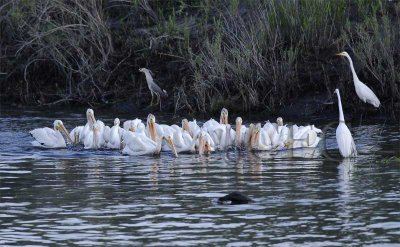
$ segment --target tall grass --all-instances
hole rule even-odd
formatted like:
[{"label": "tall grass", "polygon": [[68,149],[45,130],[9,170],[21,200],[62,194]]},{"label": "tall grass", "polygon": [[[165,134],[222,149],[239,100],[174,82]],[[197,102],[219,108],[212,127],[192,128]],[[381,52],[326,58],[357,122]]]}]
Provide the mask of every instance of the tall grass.
[{"label": "tall grass", "polygon": [[20,0],[3,3],[0,7],[0,74],[2,95],[11,95],[12,100],[25,103],[52,104],[64,102],[99,104],[132,98],[138,106],[149,102],[144,79],[136,69],[147,66],[154,71],[159,82],[171,95],[166,106],[171,110],[179,111],[183,110],[209,112],[224,106],[239,111],[262,109],[276,111],[299,98],[317,92],[328,92],[337,87],[344,88],[343,99],[357,105],[347,62],[335,57],[335,53],[346,50],[352,55],[360,78],[370,86],[383,101],[385,109],[389,111],[400,107],[400,76],[399,53],[400,3],[395,1],[365,0],[350,1],[346,0],[327,1],[321,0],[268,0],[203,1],[143,0],[121,1],[73,0],[69,1],[53,0]]}]

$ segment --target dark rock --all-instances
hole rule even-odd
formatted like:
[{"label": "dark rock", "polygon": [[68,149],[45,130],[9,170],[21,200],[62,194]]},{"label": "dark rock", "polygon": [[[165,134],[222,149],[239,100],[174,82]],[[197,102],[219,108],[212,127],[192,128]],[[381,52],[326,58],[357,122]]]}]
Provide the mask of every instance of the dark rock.
[{"label": "dark rock", "polygon": [[253,200],[248,197],[247,196],[242,194],[238,192],[232,192],[227,195],[219,198],[218,201],[221,203],[228,202],[230,201],[232,205],[239,204],[246,204],[253,201]]}]

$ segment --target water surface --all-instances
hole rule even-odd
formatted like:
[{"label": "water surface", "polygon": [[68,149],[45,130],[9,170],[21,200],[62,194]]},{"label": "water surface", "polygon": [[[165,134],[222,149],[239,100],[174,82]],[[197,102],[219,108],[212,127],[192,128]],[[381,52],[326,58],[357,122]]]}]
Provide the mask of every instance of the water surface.
[{"label": "water surface", "polygon": [[[213,245],[246,246],[256,243],[281,246],[298,245],[323,246],[400,244],[400,162],[381,162],[395,155],[399,156],[400,134],[398,125],[383,123],[354,124],[351,129],[360,154],[356,159],[342,161],[339,157],[334,138],[336,123],[326,130],[326,140],[315,150],[299,150],[292,152],[268,153],[253,153],[233,151],[215,153],[209,156],[183,155],[175,159],[167,152],[157,157],[151,156],[131,157],[121,155],[118,151],[102,150],[85,150],[78,148],[59,150],[45,150],[31,147],[28,131],[37,127],[51,126],[55,118],[62,119],[68,129],[85,123],[84,110],[68,111],[12,110],[3,108],[0,112],[0,245],[58,245],[147,245],[151,246],[180,245]],[[256,201],[247,205],[219,205],[216,199],[232,191],[241,191]],[[113,112],[96,112],[97,117],[111,126]],[[170,124],[181,121],[170,116],[156,117]],[[118,116],[121,120],[137,117],[126,114]],[[324,127],[327,121],[317,127]]]}]

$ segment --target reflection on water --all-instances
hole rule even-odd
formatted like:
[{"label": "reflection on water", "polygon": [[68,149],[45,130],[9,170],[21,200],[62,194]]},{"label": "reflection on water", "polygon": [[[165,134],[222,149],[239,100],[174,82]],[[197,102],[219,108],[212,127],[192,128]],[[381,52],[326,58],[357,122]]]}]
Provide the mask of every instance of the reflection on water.
[{"label": "reflection on water", "polygon": [[[11,113],[0,115],[0,245],[83,245],[181,245],[247,245],[251,243],[283,246],[304,244],[313,246],[360,245],[398,243],[400,238],[400,182],[400,163],[381,164],[383,158],[399,154],[400,133],[399,126],[387,125],[373,125],[353,126],[352,131],[360,153],[359,157],[349,160],[339,160],[333,128],[326,133],[326,151],[322,150],[323,144],[319,148],[274,152],[249,152],[231,150],[226,153],[216,153],[208,156],[182,155],[176,159],[166,152],[157,157],[133,157],[123,156],[117,151],[103,150],[93,151],[74,148],[69,150],[43,150],[30,147],[28,130],[47,125],[55,118],[62,118],[69,129],[80,121],[84,122],[84,116],[57,112],[40,118],[40,112],[26,112],[19,116]],[[243,192],[256,201],[247,205],[219,205],[216,198],[235,190]],[[107,114],[108,123],[112,124],[112,117]]]}]

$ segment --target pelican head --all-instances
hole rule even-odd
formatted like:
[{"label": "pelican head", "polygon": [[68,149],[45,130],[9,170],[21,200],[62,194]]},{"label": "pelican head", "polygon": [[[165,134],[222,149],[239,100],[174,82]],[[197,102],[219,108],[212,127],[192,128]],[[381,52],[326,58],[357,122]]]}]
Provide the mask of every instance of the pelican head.
[{"label": "pelican head", "polygon": [[55,120],[53,124],[55,132],[56,131],[58,131],[63,132],[66,137],[70,143],[74,143],[70,137],[69,133],[65,127],[64,126],[62,121],[60,120]]},{"label": "pelican head", "polygon": [[178,156],[173,140],[171,136],[169,135],[167,136],[163,136],[162,139],[163,140],[165,141],[172,151],[175,157],[179,157]]},{"label": "pelican head", "polygon": [[191,137],[193,137],[193,134],[190,128],[189,123],[187,119],[183,119],[182,122],[182,128],[183,130],[188,132]]},{"label": "pelican head", "polygon": [[225,108],[224,107],[221,111],[220,122],[220,124],[228,124],[228,110]]},{"label": "pelican head", "polygon": [[115,118],[114,121],[114,126],[119,126],[120,124],[120,122],[119,118]]},{"label": "pelican head", "polygon": [[147,124],[149,131],[150,137],[153,141],[157,142],[157,134],[155,126],[155,116],[153,114],[149,114],[147,118]]},{"label": "pelican head", "polygon": [[334,93],[339,94],[339,89],[335,89]]},{"label": "pelican head", "polygon": [[283,121],[282,117],[278,117],[276,121],[278,126],[283,126]]},{"label": "pelican head", "polygon": [[96,121],[94,116],[94,112],[93,110],[89,108],[88,110],[87,108],[86,114],[87,120],[89,124],[89,125],[93,125]]}]

